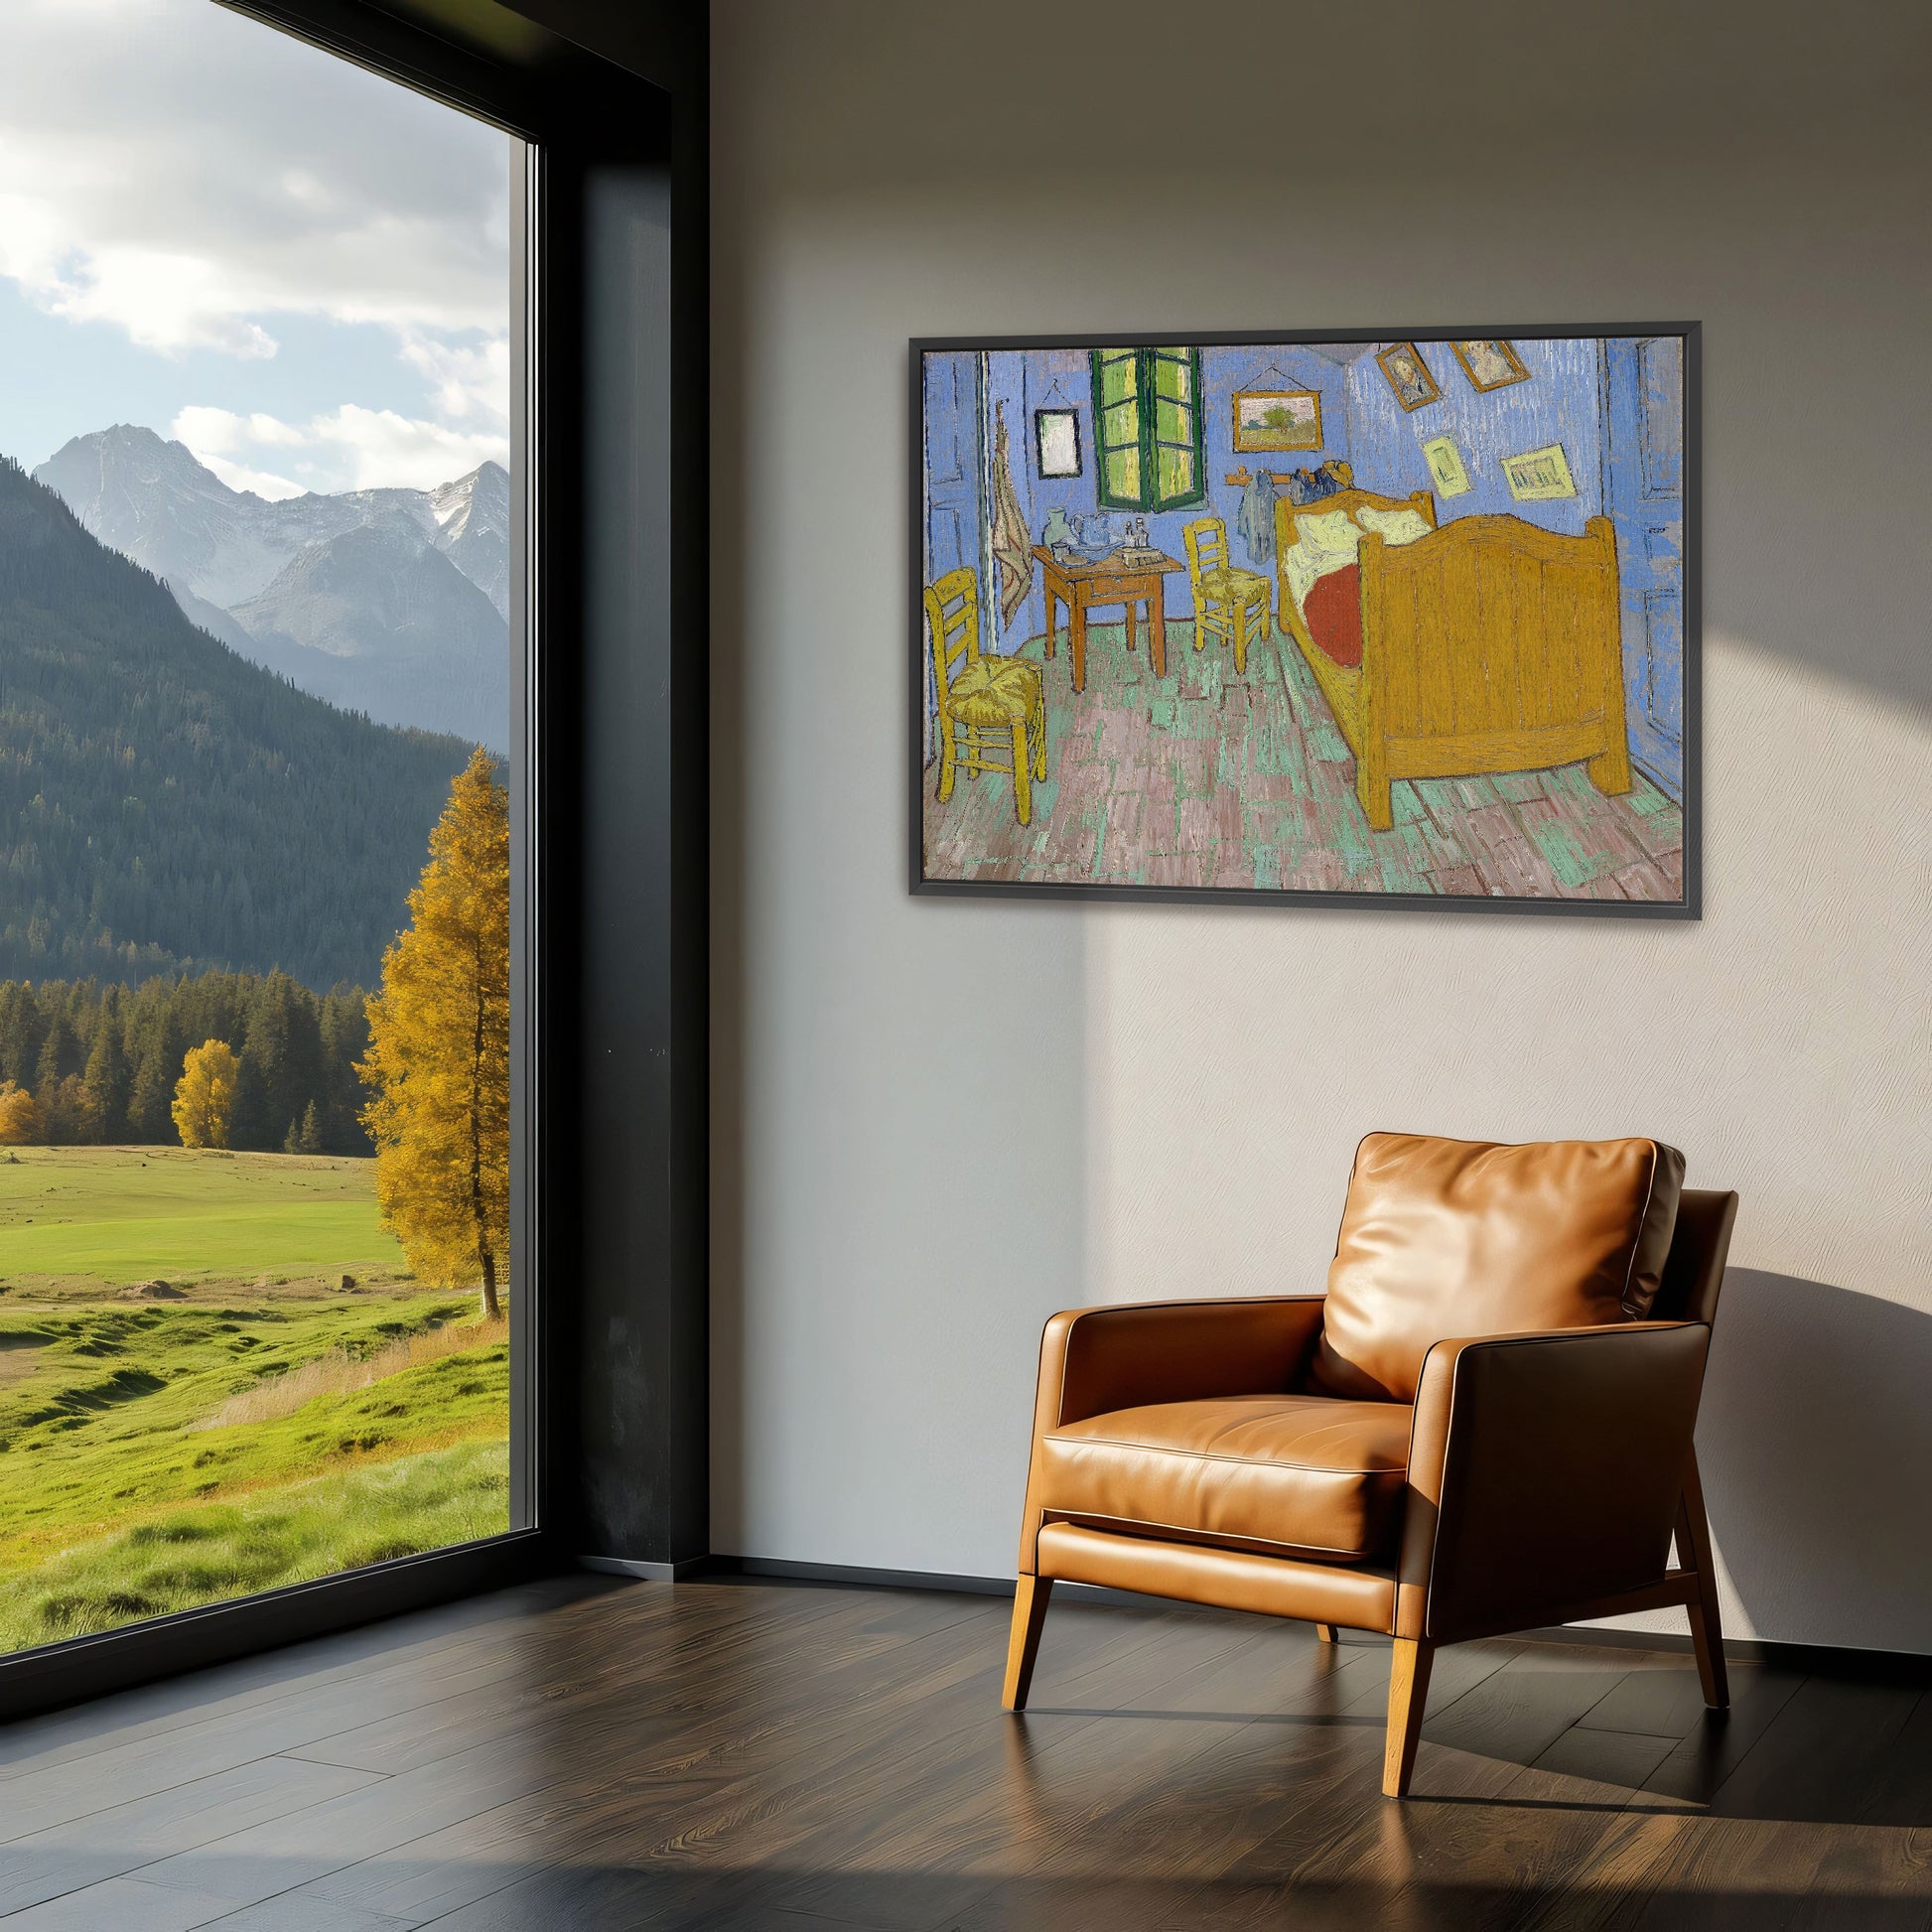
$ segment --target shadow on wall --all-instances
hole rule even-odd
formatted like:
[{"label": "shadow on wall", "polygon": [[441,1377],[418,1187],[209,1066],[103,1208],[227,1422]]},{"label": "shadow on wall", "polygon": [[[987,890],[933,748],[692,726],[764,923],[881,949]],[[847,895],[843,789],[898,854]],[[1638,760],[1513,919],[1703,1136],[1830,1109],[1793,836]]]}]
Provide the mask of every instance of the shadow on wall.
[{"label": "shadow on wall", "polygon": [[1739,1599],[1755,1625],[1788,1641],[1828,1641],[1849,1630],[1870,1647],[1932,1654],[1932,1314],[1828,1284],[1747,1268],[1728,1269],[1701,1410],[1698,1439],[1715,1541]]}]

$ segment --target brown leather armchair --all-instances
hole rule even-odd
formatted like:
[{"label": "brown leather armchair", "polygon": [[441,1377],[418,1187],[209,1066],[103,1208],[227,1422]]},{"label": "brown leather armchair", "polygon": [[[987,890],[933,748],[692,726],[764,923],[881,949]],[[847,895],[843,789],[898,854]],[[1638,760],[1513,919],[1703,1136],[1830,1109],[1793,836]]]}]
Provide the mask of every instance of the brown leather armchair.
[{"label": "brown leather armchair", "polygon": [[1373,1134],[1358,1149],[1326,1296],[1110,1306],[1055,1314],[1044,1332],[1004,1706],[1023,1710],[1053,1582],[1077,1582],[1312,1621],[1325,1642],[1343,1625],[1395,1639],[1382,1789],[1403,1797],[1413,1769],[1434,1651],[1440,1644],[1666,1605],[1686,1605],[1706,1704],[1728,1704],[1709,1536],[1691,1440],[1737,1196],[1682,1189],[1682,1156],[1652,1140],[1497,1146]]}]

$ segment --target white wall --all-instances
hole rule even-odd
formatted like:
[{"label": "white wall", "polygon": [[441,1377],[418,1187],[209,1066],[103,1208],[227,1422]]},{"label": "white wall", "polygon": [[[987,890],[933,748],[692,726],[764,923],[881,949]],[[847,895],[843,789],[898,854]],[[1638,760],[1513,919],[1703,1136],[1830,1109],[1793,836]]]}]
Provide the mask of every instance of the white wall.
[{"label": "white wall", "polygon": [[[1693,1184],[1736,1186],[1744,1198],[1700,1434],[1734,1634],[1932,1649],[1932,1291],[1927,1282],[1927,463],[1932,460],[1927,40],[1915,9],[1226,4],[714,0],[715,1031],[714,1548],[744,1555],[951,1573],[1012,1574],[1038,1325],[1054,1308],[1112,1299],[1310,1289],[1322,1281],[1353,1145],[1372,1126],[1500,1139],[1653,1133],[1686,1150]],[[1699,923],[916,900],[906,895],[906,338],[917,334],[1599,324],[1683,318],[1705,322],[1707,916]],[[1102,134],[1098,102],[1130,87],[1164,113]]]}]

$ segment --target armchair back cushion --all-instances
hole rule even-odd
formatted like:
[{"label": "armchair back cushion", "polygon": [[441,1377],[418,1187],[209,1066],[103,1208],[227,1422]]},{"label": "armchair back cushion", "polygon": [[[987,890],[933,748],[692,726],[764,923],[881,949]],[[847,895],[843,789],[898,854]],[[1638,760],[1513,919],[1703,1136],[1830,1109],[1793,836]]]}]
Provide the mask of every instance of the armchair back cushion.
[{"label": "armchair back cushion", "polygon": [[1393,1134],[1370,1134],[1358,1149],[1329,1279],[1321,1334],[1310,1363],[1309,1386],[1315,1393],[1353,1400],[1415,1401],[1425,1355],[1438,1340],[1540,1329],[1590,1326],[1645,1316],[1657,1293],[1674,1226],[1685,1163],[1678,1151],[1649,1139],[1501,1145]]}]

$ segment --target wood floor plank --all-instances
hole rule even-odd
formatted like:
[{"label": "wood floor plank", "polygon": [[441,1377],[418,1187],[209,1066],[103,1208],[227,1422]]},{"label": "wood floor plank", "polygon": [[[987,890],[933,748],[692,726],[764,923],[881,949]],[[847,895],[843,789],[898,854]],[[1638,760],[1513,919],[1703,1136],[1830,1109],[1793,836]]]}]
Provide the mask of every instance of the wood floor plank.
[{"label": "wood floor plank", "polygon": [[14,1839],[0,1849],[0,1914],[140,1869],[144,1877],[154,1876],[155,1863],[232,1834],[385,1782],[379,1775],[341,1767],[270,1758],[185,1782]]},{"label": "wood floor plank", "polygon": [[1873,1795],[1877,1765],[1912,1717],[1917,1696],[1884,1683],[1836,1681],[1810,1677],[1782,1707],[1710,1799],[1710,1811],[1719,1816],[1788,1819],[1811,1822],[1855,1822]]},{"label": "wood floor plank", "polygon": [[1317,1645],[1302,1626],[1187,1607],[1055,1600],[1027,1716],[997,1708],[1009,1604],[989,1597],[750,1583],[508,1591],[473,1618],[434,1615],[264,1660],[30,1726],[0,1768],[0,1926],[35,1932],[392,1932],[434,1924],[446,1932],[1141,1932],[1141,1927],[1453,1928],[1456,1932],[1932,1931],[1932,1703],[1920,1678],[1857,1681],[1739,1665],[1727,1718],[1706,1718],[1682,1656],[1517,1642],[1450,1646],[1438,1657],[1412,1800],[1379,1797],[1379,1762],[1390,1654],[1386,1644]]},{"label": "wood floor plank", "polygon": [[[609,1795],[600,1776],[554,1787],[317,1880],[313,1889],[384,1910],[433,1915],[479,1899],[543,1870],[563,1837],[583,1831],[587,1819],[603,1818],[602,1830],[609,1831]],[[1058,1613],[1053,1669],[1040,1680],[1071,1696],[1087,1678],[1158,1642],[1160,1618],[1132,1618],[1110,1608],[1090,1609],[1074,1604]],[[821,1731],[803,1734],[787,1725],[782,1711],[764,1709],[766,1765],[781,1769],[787,1748],[803,1755],[808,1766],[830,1769],[836,1744]],[[797,1681],[812,1690],[812,1701],[843,1709],[849,1723],[863,1719],[862,1699],[852,1698],[845,1683],[813,1673]],[[683,1734],[677,1746],[681,1765],[701,1764],[707,1743],[726,1732],[700,1729]],[[874,1677],[869,1687],[856,1680],[853,1689],[890,1697],[895,1684]],[[646,1799],[639,1807],[647,1818],[669,1808]],[[645,1769],[633,1752],[625,1768],[634,1779]],[[998,1624],[985,1642],[997,1640]]]},{"label": "wood floor plank", "polygon": [[315,1689],[359,1680],[374,1671],[397,1671],[454,1646],[500,1647],[506,1633],[532,1627],[554,1609],[580,1599],[606,1596],[626,1587],[620,1580],[583,1575],[550,1579],[335,1634],[0,1726],[0,1795],[13,1777],[41,1774],[61,1763],[97,1754],[106,1742],[123,1748],[176,1728],[201,1725],[257,1707],[283,1702],[298,1682]]},{"label": "wood floor plank", "polygon": [[[1601,1701],[1578,1721],[1580,1726],[1685,1739],[1706,1727],[1706,1709],[1694,1659],[1687,1655],[1632,1653],[1633,1667]],[[1732,1661],[1728,1667],[1731,1713],[1714,1721],[1727,1726],[1767,1697],[1773,1700],[1772,1713],[1790,1694],[1797,1682],[1796,1675],[1756,1662]]]},{"label": "wood floor plank", "polygon": [[155,1886],[136,1879],[114,1878],[71,1891],[4,1918],[10,1932],[193,1932],[232,1912],[232,1901]]}]

